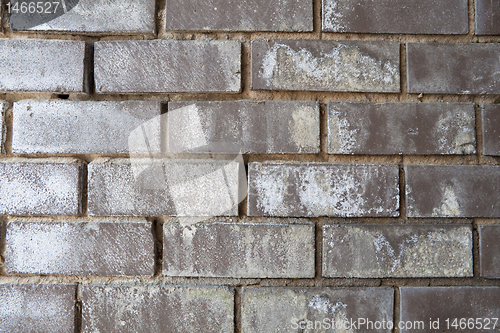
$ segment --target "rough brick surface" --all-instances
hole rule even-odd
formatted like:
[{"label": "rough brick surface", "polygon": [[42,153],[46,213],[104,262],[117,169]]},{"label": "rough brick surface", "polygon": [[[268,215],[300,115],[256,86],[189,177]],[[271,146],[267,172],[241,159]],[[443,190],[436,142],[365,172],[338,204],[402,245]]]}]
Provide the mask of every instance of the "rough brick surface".
[{"label": "rough brick surface", "polygon": [[367,103],[345,102],[330,102],[328,106],[328,150],[329,154],[472,154],[476,152],[475,125],[475,112],[473,104],[459,103]]},{"label": "rough brick surface", "polygon": [[[399,332],[455,332],[491,332],[499,330],[498,322],[493,330],[493,320],[490,318],[500,318],[500,287],[404,287],[400,289],[401,302],[400,305],[400,311],[401,321],[411,321],[413,326],[416,321],[423,321],[423,329],[417,329],[414,327],[410,329],[403,329]],[[451,326],[455,318],[458,318],[458,324],[461,318],[465,318],[466,323],[469,318],[473,318],[474,325],[469,327],[468,326],[455,328]],[[430,329],[430,318],[434,321],[439,319],[439,323],[435,329]],[[485,327],[487,317],[489,320],[489,329],[476,329],[476,327]],[[476,318],[480,318],[482,326],[476,326]],[[450,326],[447,326],[446,319],[449,319]]]},{"label": "rough brick surface", "polygon": [[475,0],[476,27],[476,35],[500,35],[500,2],[492,0]]},{"label": "rough brick surface", "polygon": [[479,227],[480,243],[480,260],[481,276],[488,278],[500,278],[500,242],[498,241],[500,238],[500,225],[482,225]]},{"label": "rough brick surface", "polygon": [[121,215],[144,216],[233,216],[238,214],[239,193],[239,163],[230,161],[202,160],[118,159],[98,159],[88,165],[88,214],[92,216],[117,216]]},{"label": "rough brick surface", "polygon": [[121,41],[104,41],[95,43],[94,67],[95,87],[97,93],[128,93],[167,92],[239,92],[241,88],[241,43],[237,41],[210,41],[140,40],[125,40]]},{"label": "rough brick surface", "polygon": [[5,113],[6,109],[8,108],[8,104],[0,101],[0,153],[5,153],[5,146],[4,148],[5,140],[5,130],[6,130],[4,121]]},{"label": "rough brick surface", "polygon": [[313,278],[315,273],[314,225],[305,220],[294,220],[290,222],[308,224],[284,224],[289,220],[265,220],[259,224],[233,223],[230,219],[224,223],[216,222],[191,224],[185,219],[180,219],[179,223],[164,223],[163,273],[168,276],[196,276],[219,277],[252,278]]},{"label": "rough brick surface", "polygon": [[166,24],[167,30],[215,30],[246,31],[313,31],[313,4],[311,0],[259,0],[242,2],[235,0],[167,0],[166,11]]},{"label": "rough brick surface", "polygon": [[[253,102],[249,101],[223,101],[219,102],[207,101],[191,102],[170,102],[168,117],[168,141],[167,148],[168,152],[181,152],[194,151],[198,152],[243,153],[320,153],[320,118],[319,106],[317,102],[281,101]],[[193,147],[194,142],[199,143]]]},{"label": "rough brick surface", "polygon": [[124,333],[147,332],[157,333],[164,332],[233,332],[234,291],[228,288],[220,287],[191,287],[169,286],[107,286],[83,286],[82,314],[83,312],[82,332],[120,332]]},{"label": "rough brick surface", "polygon": [[433,34],[466,34],[468,30],[468,5],[467,0],[425,0],[415,1],[399,0],[395,1],[379,0],[323,0],[323,31],[332,32],[377,33]]},{"label": "rough brick surface", "polygon": [[61,159],[51,158],[49,159],[6,159],[0,160],[0,213],[7,215],[77,215],[81,213],[81,201],[82,197],[81,180],[83,165],[76,159]]},{"label": "rough brick surface", "polygon": [[[76,5],[64,14],[57,17],[47,22],[41,22],[35,26],[29,28],[29,30],[52,32],[91,33],[124,34],[153,34],[155,31],[155,0],[147,0],[138,1],[130,0],[79,0]],[[26,19],[21,12],[11,14],[10,26],[14,31],[26,29]],[[57,10],[63,12],[63,7],[59,6]]]},{"label": "rough brick surface", "polygon": [[410,93],[449,94],[500,94],[500,81],[497,76],[500,69],[500,45],[492,43],[455,43],[451,44],[437,43],[407,43],[408,90]]},{"label": "rough brick surface", "polygon": [[483,155],[489,155],[500,156],[500,105],[482,105],[482,124],[483,146]]},{"label": "rough brick surface", "polygon": [[5,265],[7,273],[44,274],[71,275],[121,275],[125,276],[146,275],[152,276],[154,272],[154,243],[151,223],[144,221],[131,222],[116,220],[105,222],[92,221],[64,222],[53,222],[33,220],[15,220],[8,223],[6,229],[6,256]]},{"label": "rough brick surface", "polygon": [[[76,154],[97,153],[129,153],[129,137],[136,128],[142,125],[152,118],[160,116],[160,102],[138,101],[51,101],[43,102],[27,101],[14,103],[13,114],[13,128],[12,149],[13,153],[72,153]],[[151,153],[160,152],[160,123],[158,120],[155,127],[148,126],[148,138],[153,139],[149,144]]]},{"label": "rough brick surface", "polygon": [[42,332],[52,333],[69,332],[74,332],[75,328],[74,324],[76,287],[73,285],[0,285],[0,332],[17,332],[21,333]]},{"label": "rough brick surface", "polygon": [[500,166],[470,166],[466,165],[454,166],[414,165],[405,167],[406,185],[406,209],[409,217],[500,217],[500,209],[497,196],[500,191]]},{"label": "rough brick surface", "polygon": [[84,71],[85,42],[79,41],[39,40],[4,40],[0,40],[0,91],[11,92],[22,92],[26,91],[43,92],[85,92]]},{"label": "rough brick surface", "polygon": [[248,216],[288,216],[292,217],[333,216],[349,217],[360,216],[371,216],[375,217],[388,216],[399,216],[399,176],[397,166],[383,165],[338,165],[322,163],[307,163],[301,164],[293,163],[251,162],[248,167],[249,186],[248,195]]},{"label": "rough brick surface", "polygon": [[323,276],[330,277],[352,277],[365,278],[398,277],[408,278],[413,277],[460,277],[473,275],[472,238],[472,229],[470,225],[388,225],[374,224],[366,225],[356,224],[327,225],[323,227]]},{"label": "rough brick surface", "polygon": [[[318,321],[333,324],[339,322],[351,325],[351,318],[355,321],[359,318],[364,318],[374,321],[393,321],[393,304],[394,291],[390,288],[274,288],[263,287],[259,288],[243,288],[241,299],[242,305],[242,332],[260,332],[264,333],[271,332],[322,332],[333,331],[322,325],[323,330],[306,327]],[[348,326],[349,329],[337,331],[354,332],[392,332],[388,329],[372,330],[357,326],[353,328]]]},{"label": "rough brick surface", "polygon": [[252,40],[252,89],[261,90],[299,90],[324,91],[396,92],[400,92],[400,83],[399,70],[400,56],[399,43],[391,42],[311,40],[261,40]]}]

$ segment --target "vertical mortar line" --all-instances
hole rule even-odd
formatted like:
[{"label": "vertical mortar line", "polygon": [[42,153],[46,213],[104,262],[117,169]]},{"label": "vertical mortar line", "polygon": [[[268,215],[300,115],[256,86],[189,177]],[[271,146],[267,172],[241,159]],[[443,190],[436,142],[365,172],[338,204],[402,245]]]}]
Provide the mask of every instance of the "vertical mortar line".
[{"label": "vertical mortar line", "polygon": [[88,162],[84,161],[81,170],[80,174],[81,182],[80,186],[81,190],[81,194],[80,198],[81,202],[81,215],[84,216],[88,216]]},{"label": "vertical mortar line", "polygon": [[322,0],[313,0],[313,31],[317,37],[318,39],[322,39]]},{"label": "vertical mortar line", "polygon": [[476,42],[478,42],[476,35],[475,37],[476,32],[475,25],[475,0],[468,0],[468,10],[469,30],[469,35],[470,35],[475,38],[476,38]]},{"label": "vertical mortar line", "polygon": [[155,39],[159,39],[164,33],[166,29],[166,0],[156,0],[155,7]]},{"label": "vertical mortar line", "polygon": [[399,193],[400,203],[400,218],[401,218],[406,221],[408,219],[406,209],[406,190],[405,192],[406,187],[405,174],[403,157],[398,165],[399,169],[399,187],[400,195]]},{"label": "vertical mortar line", "polygon": [[240,97],[248,99],[251,94],[251,39],[250,37],[250,41],[245,41],[247,40],[241,42],[241,64],[240,68],[241,74],[240,72],[241,78],[241,90]]},{"label": "vertical mortar line", "polygon": [[320,118],[320,151],[319,155],[322,161],[328,161],[328,109],[327,104],[323,103],[322,101],[318,101],[319,105]]},{"label": "vertical mortar line", "polygon": [[6,242],[6,233],[7,221],[5,220],[0,222],[0,276],[7,275],[5,269],[5,262]]},{"label": "vertical mortar line", "polygon": [[407,89],[408,80],[407,75],[407,55],[406,50],[407,42],[405,41],[400,44],[400,86],[401,90],[400,97],[400,101],[403,96],[408,94]]},{"label": "vertical mortar line", "polygon": [[234,332],[236,333],[240,333],[242,332],[241,313],[241,294],[242,292],[241,287],[235,287],[234,290],[234,318],[233,316],[234,322]]},{"label": "vertical mortar line", "polygon": [[394,286],[394,300],[393,319],[393,325],[394,323],[393,333],[399,333],[399,328],[398,324],[401,319],[400,316],[400,291],[399,286]]},{"label": "vertical mortar line", "polygon": [[94,72],[94,44],[95,40],[93,39],[90,41],[85,41],[84,69],[84,89],[88,94],[90,98],[95,95]]},{"label": "vertical mortar line", "polygon": [[154,262],[155,267],[154,268],[154,277],[162,276],[163,266],[163,225],[164,221],[160,221],[159,219],[154,219],[152,225],[152,230],[154,241],[154,251],[155,255]]},{"label": "vertical mortar line", "polygon": [[321,286],[322,282],[322,278],[323,272],[322,274],[323,251],[322,247],[323,243],[323,232],[324,218],[319,218],[315,223],[315,277],[316,283],[315,281],[315,286]]},{"label": "vertical mortar line", "polygon": [[472,233],[473,238],[472,241],[473,247],[472,245],[473,257],[473,278],[478,279],[480,278],[480,257],[479,236],[479,229],[478,224],[476,219],[473,219],[472,224],[472,229],[473,235]]},{"label": "vertical mortar line", "polygon": [[77,283],[75,291],[75,323],[74,321],[75,329],[75,333],[79,333],[82,332],[83,312],[82,305],[82,288],[80,283]]},{"label": "vertical mortar line", "polygon": [[482,155],[483,147],[483,143],[482,122],[482,109],[481,105],[475,103],[474,105],[475,115],[475,125],[476,147],[476,151],[477,159],[479,164],[482,164],[483,154]]}]

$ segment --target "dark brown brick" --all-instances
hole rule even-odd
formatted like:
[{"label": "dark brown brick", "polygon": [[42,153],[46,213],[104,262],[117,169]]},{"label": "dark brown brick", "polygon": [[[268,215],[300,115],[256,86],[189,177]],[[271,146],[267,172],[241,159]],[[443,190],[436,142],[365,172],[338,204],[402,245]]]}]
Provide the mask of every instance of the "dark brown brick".
[{"label": "dark brown brick", "polygon": [[480,258],[481,276],[488,278],[500,278],[500,225],[483,225],[479,227],[480,243]]},{"label": "dark brown brick", "polygon": [[313,4],[311,0],[259,0],[249,1],[227,0],[167,0],[166,11],[166,30],[215,30],[238,31],[313,31]]},{"label": "dark brown brick", "polygon": [[[315,273],[314,225],[306,220],[273,219],[261,221],[257,223],[234,223],[231,219],[221,223],[219,219],[206,223],[189,224],[189,219],[183,218],[164,223],[163,252],[163,274],[170,276],[194,276],[248,278],[313,278]],[[289,222],[294,224],[283,224]]]},{"label": "dark brown brick", "polygon": [[500,166],[484,166],[460,165],[447,166],[425,165],[411,165],[405,166],[406,186],[406,205],[408,216],[413,217],[500,217],[500,205],[498,205],[498,193],[500,193]]},{"label": "dark brown brick", "polygon": [[486,155],[500,156],[500,105],[482,105],[482,125],[483,147],[483,154]]},{"label": "dark brown brick", "polygon": [[[401,301],[400,306],[400,314],[403,327],[400,331],[401,333],[424,332],[497,332],[499,329],[499,322],[493,330],[494,317],[497,321],[500,316],[500,287],[402,287],[400,290]],[[455,328],[452,324],[455,318],[458,318],[457,323],[459,324],[461,318],[465,318],[465,325],[471,317],[474,325]],[[490,319],[489,329],[485,330],[481,329],[475,329],[481,327],[476,322],[476,318],[479,318],[483,328],[486,322],[486,318]],[[439,318],[439,323],[435,323],[436,326],[431,327],[430,321],[436,322]],[[449,327],[445,320],[449,319]],[[417,324],[421,326],[419,330]]]},{"label": "dark brown brick", "polygon": [[149,332],[153,333],[174,332],[223,332],[230,333],[234,332],[233,316],[234,308],[234,290],[224,287],[192,287],[170,286],[91,286],[83,286],[82,313],[83,317],[82,326],[82,332],[115,332],[126,333]]},{"label": "dark brown brick", "polygon": [[37,332],[58,333],[75,331],[75,306],[76,286],[72,285],[51,285],[47,284],[27,285],[23,285],[4,284],[0,286],[0,331],[5,332],[28,333]]},{"label": "dark brown brick", "polygon": [[476,27],[476,35],[500,35],[500,2],[495,0],[475,0]]},{"label": "dark brown brick", "polygon": [[329,91],[384,92],[400,92],[400,44],[395,42],[375,41],[344,41],[322,40],[260,40],[252,40],[252,84],[252,89],[259,90],[294,90]]},{"label": "dark brown brick", "polygon": [[332,32],[377,33],[431,34],[466,34],[468,30],[468,0],[422,0],[416,1],[398,0],[394,1],[380,0],[323,0],[323,31]]},{"label": "dark brown brick", "polygon": [[330,102],[328,106],[328,125],[329,137],[328,150],[329,154],[470,154],[476,153],[475,126],[475,112],[473,104],[459,103],[367,103],[345,102]]},{"label": "dark brown brick", "polygon": [[446,94],[500,94],[500,81],[497,76],[500,69],[500,45],[493,43],[455,43],[451,44],[437,43],[407,43],[408,92],[413,93]]},{"label": "dark brown brick", "polygon": [[397,166],[389,165],[341,165],[322,163],[315,163],[253,162],[248,165],[249,188],[248,199],[248,216],[267,216],[300,217],[327,216],[354,217],[371,216],[369,217],[399,216],[399,175]]}]

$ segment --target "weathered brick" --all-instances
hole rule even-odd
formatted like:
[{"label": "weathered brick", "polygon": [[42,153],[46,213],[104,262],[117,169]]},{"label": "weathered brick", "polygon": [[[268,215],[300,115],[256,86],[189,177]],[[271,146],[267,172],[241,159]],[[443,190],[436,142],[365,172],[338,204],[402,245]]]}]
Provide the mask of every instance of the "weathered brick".
[{"label": "weathered brick", "polygon": [[83,167],[82,163],[75,159],[52,158],[46,159],[32,159],[16,158],[0,160],[0,214],[9,215],[77,215],[81,213],[82,189],[82,175]]},{"label": "weathered brick", "polygon": [[500,35],[500,2],[492,0],[475,0],[476,29],[476,35]]},{"label": "weathered brick", "polygon": [[167,0],[166,11],[166,30],[215,30],[238,31],[313,31],[313,4],[311,0],[258,0],[247,2],[220,0],[205,1],[201,0]]},{"label": "weathered brick", "polygon": [[[315,274],[315,258],[314,225],[306,220],[283,220],[275,219],[267,220],[257,223],[235,223],[230,220],[217,219],[208,223],[189,223],[189,220],[184,218],[164,224],[163,251],[163,274],[170,276],[194,276],[217,277],[252,278],[312,278]],[[291,221],[294,224],[283,224]]]},{"label": "weathered brick", "polygon": [[117,159],[98,159],[88,165],[88,214],[92,216],[117,216],[122,215],[145,216],[233,216],[238,214],[239,195],[238,194],[240,163],[221,160],[205,160]]},{"label": "weathered brick", "polygon": [[218,287],[192,287],[170,286],[97,286],[91,285],[82,287],[83,292],[82,307],[83,320],[82,325],[82,332],[149,332],[153,333],[168,332],[234,332],[234,292],[232,288]]},{"label": "weathered brick", "polygon": [[[147,101],[50,101],[44,102],[28,101],[14,103],[13,114],[13,128],[12,149],[13,153],[73,153],[77,154],[96,153],[129,153],[129,137],[134,129],[142,125],[152,118],[160,116],[160,103]],[[148,126],[148,138],[153,139],[149,142],[150,152],[155,153],[160,152],[160,121],[158,120],[153,128]]]},{"label": "weathered brick", "polygon": [[426,165],[409,165],[405,167],[406,187],[406,209],[408,216],[413,217],[500,217],[500,207],[497,200],[497,196],[500,191],[500,166],[486,166],[458,165],[448,166]]},{"label": "weathered brick", "polygon": [[252,40],[252,89],[261,90],[299,90],[322,91],[395,92],[400,92],[400,44],[395,42],[369,41],[298,40],[261,40]]},{"label": "weathered brick", "polygon": [[480,268],[482,277],[491,278],[500,278],[500,242],[498,241],[500,238],[500,225],[482,225],[479,227],[480,243]]},{"label": "weathered brick", "polygon": [[59,6],[56,12],[61,15],[30,16],[29,21],[35,20],[35,22],[28,22],[26,15],[20,12],[10,15],[9,25],[13,31],[28,30],[55,32],[88,33],[137,34],[153,34],[155,31],[155,0],[143,0],[139,2],[132,0],[82,0],[76,1],[74,0],[69,3],[76,3],[76,5],[65,13],[62,6]]},{"label": "weathered brick", "polygon": [[80,93],[86,91],[86,84],[84,74],[85,42],[81,41],[43,40],[4,40],[0,40],[0,91],[9,92],[22,92],[26,91],[43,92],[69,92]]},{"label": "weathered brick", "polygon": [[448,94],[500,94],[500,81],[496,75],[500,68],[500,45],[492,43],[455,43],[451,44],[439,43],[407,43],[408,92],[413,93]]},{"label": "weathered brick", "polygon": [[75,303],[76,287],[73,285],[49,285],[45,284],[29,285],[19,285],[5,284],[0,286],[0,332],[23,332],[27,333],[34,332],[45,332],[50,333],[71,332],[75,332]]},{"label": "weathered brick", "polygon": [[482,105],[482,127],[483,149],[483,155],[489,155],[500,156],[500,105]]},{"label": "weathered brick", "polygon": [[[241,319],[243,332],[331,332],[335,331],[356,332],[391,332],[391,329],[368,329],[365,325],[352,327],[351,322],[357,322],[358,318],[364,318],[373,322],[378,321],[386,323],[393,320],[394,290],[382,287],[376,288],[279,288],[259,287],[261,288],[243,288],[241,298],[242,308]],[[340,329],[332,329],[336,323]],[[319,322],[322,326],[313,326]]]},{"label": "weathered brick", "polygon": [[357,224],[339,224],[335,225],[324,225],[323,230],[323,277],[346,277],[369,278],[398,277],[460,277],[473,275],[472,238],[472,229],[470,225],[407,225],[400,224],[396,225],[376,224],[365,225]]},{"label": "weathered brick", "polygon": [[367,103],[345,102],[330,102],[328,106],[328,129],[329,133],[328,150],[329,154],[470,154],[476,153],[475,126],[475,112],[473,104],[459,103]]},{"label": "weathered brick", "polygon": [[300,217],[325,216],[358,217],[369,216],[375,217],[388,216],[399,216],[399,175],[397,166],[387,165],[340,165],[321,163],[306,163],[302,164],[294,163],[253,162],[248,165],[249,188],[248,199],[248,216],[281,216]]},{"label": "weathered brick", "polygon": [[8,107],[8,104],[4,102],[0,102],[0,153],[3,154],[5,153],[5,146],[4,148],[5,140],[5,129],[6,131],[4,120],[5,112]]},{"label": "weathered brick", "polygon": [[94,72],[96,92],[101,93],[193,92],[239,92],[241,88],[241,43],[237,41],[209,41],[197,40],[193,41],[159,40],[124,40],[120,41],[104,41],[95,43],[95,65]]},{"label": "weathered brick", "polygon": [[419,0],[418,2],[402,0],[391,1],[383,0],[323,0],[323,31],[330,32],[375,33],[433,34],[466,34],[468,30],[468,0]]},{"label": "weathered brick", "polygon": [[[192,102],[170,102],[168,117],[168,138],[167,151],[172,152],[181,152],[194,151],[198,152],[241,153],[320,153],[320,137],[319,106],[317,102],[287,101],[271,101],[263,102],[241,101],[194,101]],[[192,147],[194,142],[198,142],[197,147]]]},{"label": "weathered brick", "polygon": [[37,220],[14,220],[7,223],[6,232],[6,253],[5,266],[8,273],[40,274],[130,276],[145,275],[152,276],[154,272],[154,243],[151,222],[144,221],[119,221],[121,220],[64,222]]},{"label": "weathered brick", "polygon": [[[455,331],[472,332],[489,332],[498,330],[498,325],[493,329],[493,320],[490,318],[500,318],[500,287],[402,287],[400,290],[400,312],[401,320],[405,323],[399,332],[451,332]],[[460,318],[465,318],[466,324],[465,328],[460,328]],[[486,318],[489,318],[489,329],[475,329],[481,327],[485,328]],[[474,322],[474,326],[466,326],[469,318]],[[457,318],[458,327],[452,327],[453,321]],[[431,327],[430,321],[436,322],[439,318],[439,323],[435,323],[435,326]],[[476,325],[476,318],[480,318],[480,324]],[[420,325],[421,330],[416,327]],[[409,329],[405,329],[407,324]],[[449,327],[446,321],[448,319]]]}]

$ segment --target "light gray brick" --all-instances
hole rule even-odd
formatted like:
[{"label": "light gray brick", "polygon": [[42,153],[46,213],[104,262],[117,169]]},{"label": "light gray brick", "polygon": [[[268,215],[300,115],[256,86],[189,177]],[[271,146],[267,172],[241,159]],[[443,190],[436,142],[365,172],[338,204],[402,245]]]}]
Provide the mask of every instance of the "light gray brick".
[{"label": "light gray brick", "polygon": [[323,276],[327,277],[362,278],[372,278],[395,277],[407,278],[416,277],[473,277],[472,238],[472,225],[449,224],[435,225],[402,225],[372,224],[368,225],[354,224],[337,224],[323,226]]},{"label": "light gray brick", "polygon": [[238,192],[240,167],[240,163],[229,161],[204,160],[118,159],[98,159],[88,165],[88,214],[92,216],[117,216],[121,215],[144,216],[233,216],[238,214],[239,196]]},{"label": "light gray brick", "polygon": [[9,92],[22,92],[26,91],[41,92],[52,92],[81,93],[86,91],[86,84],[84,76],[85,41],[55,40],[0,40],[0,91]]},{"label": "light gray brick", "polygon": [[149,332],[153,333],[168,332],[223,332],[232,333],[234,329],[234,290],[226,287],[195,287],[173,286],[106,286],[88,285],[82,287],[83,294],[82,305],[83,311],[82,332],[119,332],[124,333]]},{"label": "light gray brick", "polygon": [[237,41],[222,41],[190,40],[186,41],[168,40],[123,40],[121,41],[104,41],[95,43],[95,67],[94,71],[96,92],[101,93],[194,92],[223,92],[236,93],[241,90],[241,43]]},{"label": "light gray brick", "polygon": [[[299,101],[269,101],[263,102],[241,101],[193,101],[191,102],[169,102],[168,133],[167,151],[172,152],[191,152],[243,153],[320,153],[320,137],[319,106],[317,102]],[[200,147],[192,147],[194,142],[199,142]]]},{"label": "light gray brick", "polygon": [[152,223],[144,220],[136,220],[76,221],[66,222],[35,219],[9,220],[6,229],[6,248],[5,265],[7,273],[74,275],[137,276],[141,275],[150,276],[154,275],[154,241],[152,233]]},{"label": "light gray brick", "polygon": [[14,103],[13,114],[13,126],[12,149],[13,153],[70,153],[79,154],[102,153],[129,153],[129,137],[136,128],[147,123],[147,135],[149,139],[149,152],[154,153],[160,152],[160,123],[159,119],[147,121],[160,116],[160,103],[149,101],[45,101],[23,101]]},{"label": "light gray brick", "polygon": [[484,155],[500,156],[500,104],[486,104],[481,106],[482,128],[483,150]]},{"label": "light gray brick", "polygon": [[72,285],[50,285],[46,284],[28,285],[5,284],[0,286],[0,332],[7,332],[25,333],[40,332],[54,333],[67,332],[75,332],[75,304],[76,286]]},{"label": "light gray brick", "polygon": [[339,165],[323,163],[300,163],[277,162],[253,162],[248,165],[249,188],[248,193],[248,216],[267,216],[300,217],[328,216],[351,217],[364,217],[399,216],[399,172],[397,166],[389,165]]},{"label": "light gray brick", "polygon": [[252,89],[259,90],[294,90],[327,91],[380,92],[400,92],[400,44],[395,42],[375,41],[344,41],[322,40],[260,40],[252,40],[252,84]]},{"label": "light gray brick", "polygon": [[[242,331],[247,333],[254,332],[350,332],[392,332],[392,329],[369,329],[364,325],[357,325],[359,317],[373,322],[378,321],[382,324],[393,320],[394,292],[392,288],[379,287],[375,288],[331,288],[325,287],[303,288],[274,288],[266,287],[252,288],[244,287],[242,291],[241,299],[242,307],[241,319],[242,325]],[[322,327],[314,326],[316,322],[322,322]],[[351,327],[352,322],[357,324]],[[338,325],[336,330],[334,324]]]},{"label": "light gray brick", "polygon": [[[205,223],[189,223],[189,219],[181,218],[169,221],[163,225],[164,234],[163,241],[163,274],[169,276],[186,276],[252,278],[313,278],[315,274],[315,258],[314,225],[306,220],[271,219],[253,223],[246,221],[242,223],[236,223],[231,220],[216,219]],[[290,221],[294,224],[285,224]]]},{"label": "light gray brick", "polygon": [[0,160],[0,214],[9,215],[77,215],[81,213],[82,205],[82,182],[83,164],[75,159],[50,158],[46,159],[32,159],[17,158]]}]

